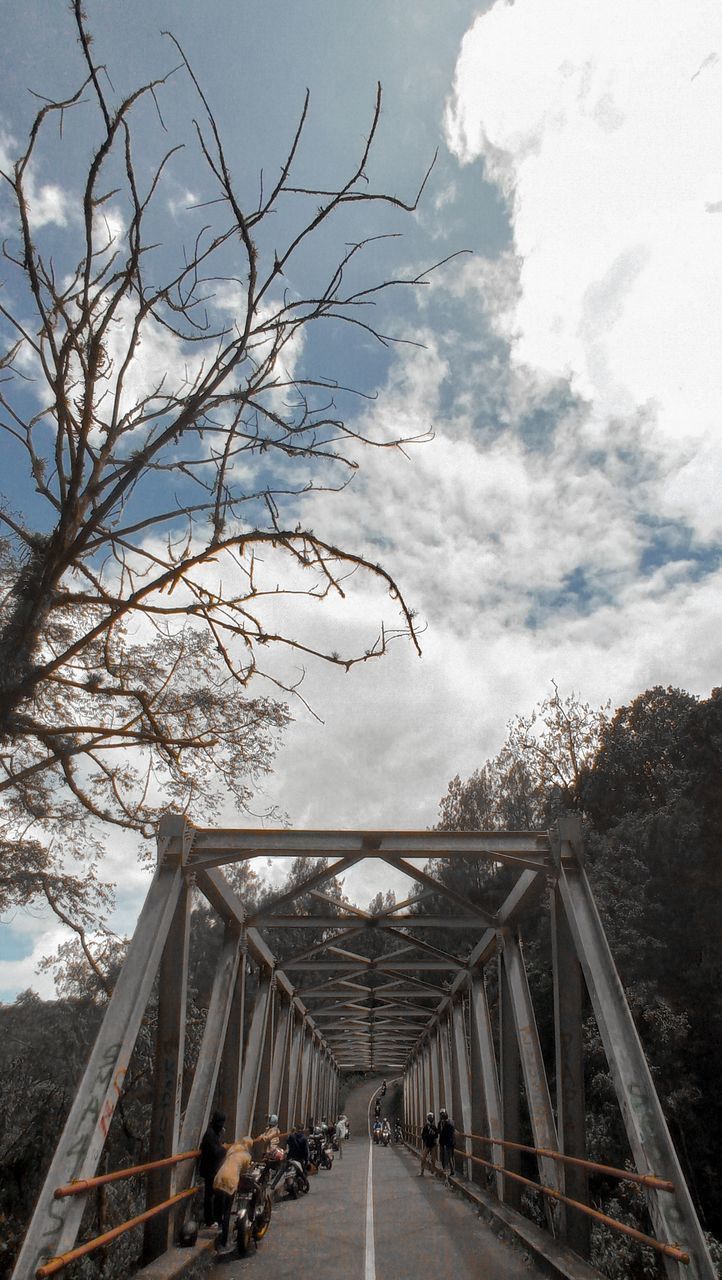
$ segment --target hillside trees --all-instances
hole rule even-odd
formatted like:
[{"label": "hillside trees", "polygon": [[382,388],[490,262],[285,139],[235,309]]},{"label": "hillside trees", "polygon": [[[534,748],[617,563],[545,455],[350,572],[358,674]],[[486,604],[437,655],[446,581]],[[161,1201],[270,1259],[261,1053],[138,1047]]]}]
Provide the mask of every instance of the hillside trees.
[{"label": "hillside trees", "polygon": [[[272,182],[241,170],[236,177],[218,122],[182,48],[168,36],[175,68],[118,99],[94,52],[80,0],[70,6],[86,77],[76,90],[42,102],[27,138],[3,173],[4,219],[13,227],[3,249],[6,280],[1,302],[0,421],[8,463],[7,490],[0,507],[0,781],[5,853],[16,850],[18,901],[32,892],[73,895],[60,856],[70,845],[92,852],[93,822],[152,833],[159,811],[170,806],[209,819],[224,799],[246,808],[256,779],[268,770],[307,660],[317,657],[346,667],[382,655],[393,637],[404,633],[418,647],[413,614],[389,572],[353,549],[336,546],[304,522],[303,497],[316,489],[342,490],[356,469],[361,445],[402,448],[401,438],[367,438],[354,416],[360,393],[311,368],[306,357],[310,331],[331,326],[388,345],[393,340],[374,324],[374,307],[394,285],[421,285],[427,273],[401,279],[364,272],[370,248],[378,261],[379,213],[414,211],[426,179],[410,201],[373,189],[367,173],[381,113],[380,87],[361,152],[331,190],[313,179],[302,145],[309,114],[308,95]],[[351,575],[368,576],[391,598],[393,612],[356,652],[338,653],[334,640],[291,616],[295,600],[343,598]],[[193,205],[180,223],[168,218],[168,178],[184,145],[193,147]],[[194,124],[165,115],[163,103],[171,83],[193,99]],[[103,904],[86,894],[83,909],[89,917]],[[47,181],[51,154],[60,179]]]},{"label": "hillside trees", "polygon": [[[560,705],[558,692],[529,717],[513,720],[503,751],[465,781],[455,777],[440,805],[440,827],[510,827],[509,778],[524,778],[524,800],[537,828],[549,825],[561,808],[574,809],[582,815],[587,867],[603,921],[652,1070],[664,1110],[704,1226],[720,1237],[722,1118],[717,1079],[722,1043],[722,964],[718,942],[722,895],[722,861],[720,857],[722,750],[722,690],[703,700],[678,689],[654,687],[610,715],[606,708],[597,714],[572,697]],[[603,1162],[623,1164],[629,1153],[602,1045],[592,1016],[585,1026],[589,1156]],[[548,1067],[553,1063],[551,995],[545,945],[546,913],[541,911],[523,925],[525,952]],[[600,1235],[595,1242],[597,1265],[613,1278],[643,1275],[645,1263]],[[628,1185],[597,1188],[600,1202],[633,1223],[642,1224],[645,1211],[639,1198]],[[485,870],[469,877],[469,893],[483,891],[477,879],[486,874],[486,903],[498,901],[504,871]],[[464,878],[461,866],[449,863],[435,866],[438,877]]]}]

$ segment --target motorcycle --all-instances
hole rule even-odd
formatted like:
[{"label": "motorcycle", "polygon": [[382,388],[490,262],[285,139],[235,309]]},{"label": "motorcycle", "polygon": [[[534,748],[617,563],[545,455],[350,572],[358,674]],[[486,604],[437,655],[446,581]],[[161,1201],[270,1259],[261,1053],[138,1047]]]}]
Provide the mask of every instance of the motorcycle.
[{"label": "motorcycle", "polygon": [[391,1137],[391,1132],[389,1126],[384,1126],[381,1131],[380,1140],[381,1145],[388,1147]]},{"label": "motorcycle", "polygon": [[400,1123],[397,1122],[394,1129],[394,1141],[398,1143],[403,1141],[403,1131]]},{"label": "motorcycle", "polygon": [[238,1255],[242,1257],[248,1252],[252,1239],[256,1244],[266,1235],[270,1225],[273,1205],[270,1183],[275,1161],[264,1160],[259,1163],[251,1166],[249,1170],[241,1175],[231,1211],[235,1216],[234,1230]]},{"label": "motorcycle", "polygon": [[373,1127],[372,1134],[374,1143],[378,1145],[380,1141],[382,1129],[380,1123],[375,1123]]},{"label": "motorcycle", "polygon": [[301,1194],[306,1194],[310,1188],[310,1184],[301,1163],[287,1156],[283,1156],[272,1179],[271,1184],[272,1193],[277,1196],[285,1192],[289,1199],[296,1199]]},{"label": "motorcycle", "polygon": [[311,1160],[318,1168],[329,1170],[332,1168],[334,1155],[332,1146],[324,1137],[322,1133],[318,1132],[311,1135],[309,1139],[310,1155]]}]

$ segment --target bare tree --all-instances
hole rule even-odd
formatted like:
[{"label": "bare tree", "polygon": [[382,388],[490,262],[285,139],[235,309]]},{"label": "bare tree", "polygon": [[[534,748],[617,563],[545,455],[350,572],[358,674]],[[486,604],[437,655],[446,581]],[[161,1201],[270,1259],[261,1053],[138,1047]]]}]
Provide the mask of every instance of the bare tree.
[{"label": "bare tree", "polygon": [[[240,195],[213,111],[182,49],[171,35],[176,68],[117,102],[106,69],[95,60],[80,0],[71,5],[88,78],[62,102],[43,99],[23,151],[3,176],[19,230],[3,247],[9,275],[0,305],[8,345],[1,362],[0,426],[25,459],[29,484],[2,502],[2,615],[0,621],[1,790],[10,831],[48,826],[76,835],[88,815],[148,833],[161,806],[205,814],[226,794],[246,807],[255,777],[268,768],[288,713],[286,697],[293,684],[258,658],[270,645],[349,666],[384,653],[392,635],[405,634],[419,647],[412,614],[394,580],[382,567],[304,527],[298,509],[303,495],[316,488],[344,488],[364,439],[343,411],[354,391],[307,372],[298,347],[312,327],[331,322],[383,343],[394,341],[374,326],[373,305],[393,285],[419,286],[429,275],[359,282],[358,265],[371,240],[356,239],[305,297],[287,287],[287,271],[350,205],[414,211],[429,173],[412,201],[372,190],[366,172],[382,109],[379,86],[367,139],[347,177],[330,191],[294,179],[309,109],[308,94],[277,179],[250,203]],[[164,138],[163,91],[171,77],[183,77],[197,102],[195,227],[188,242],[158,241],[167,177],[180,147],[169,145],[152,166],[137,144],[137,112],[155,108],[157,136]],[[394,624],[373,634],[363,652],[340,654],[287,629],[281,597],[343,595],[348,574],[372,574],[394,601]],[[96,139],[63,235],[50,235],[36,197],[38,164],[49,128],[68,126],[82,111],[84,136]],[[381,447],[401,448],[406,441],[387,438]],[[259,682],[264,674],[276,684],[264,693]]]}]

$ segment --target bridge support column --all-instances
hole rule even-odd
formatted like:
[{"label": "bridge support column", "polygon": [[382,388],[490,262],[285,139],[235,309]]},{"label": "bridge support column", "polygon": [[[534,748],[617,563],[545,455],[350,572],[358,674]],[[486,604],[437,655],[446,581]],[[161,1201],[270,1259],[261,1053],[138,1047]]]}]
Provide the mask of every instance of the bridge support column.
[{"label": "bridge support column", "polygon": [[450,1113],[453,1111],[453,1102],[452,1079],[449,1034],[449,1024],[446,1019],[442,1019],[439,1024],[439,1038],[441,1054],[441,1064],[443,1104]]},{"label": "bridge support column", "polygon": [[[519,1047],[515,1029],[512,1000],[506,968],[503,962],[503,953],[500,945],[498,958],[500,1044],[502,1137],[507,1142],[519,1142],[521,1134],[520,1114],[521,1066]],[[511,1208],[519,1210],[521,1206],[521,1184],[512,1178],[504,1177],[502,1181],[502,1200]],[[510,1148],[503,1148],[503,1168],[512,1173],[520,1173],[520,1153]]]},{"label": "bridge support column", "polygon": [[256,1099],[248,1132],[255,1137],[266,1129],[268,1117],[271,1111],[270,1098],[272,1060],[275,1037],[275,1030],[279,1008],[279,995],[276,985],[275,974],[270,975],[270,987],[266,1028],[261,1044],[257,1072]]},{"label": "bridge support column", "polygon": [[[622,1111],[622,1115],[637,1169],[642,1173],[653,1173],[674,1183],[675,1193],[649,1191],[646,1196],[657,1238],[678,1244],[690,1255],[690,1263],[685,1266],[666,1256],[663,1261],[670,1280],[714,1280],[715,1270],[666,1123],[629,1007],[604,932],[583,865],[578,861],[577,866],[564,868],[559,879],[559,890],[584,975]],[[579,835],[567,829],[562,840],[578,856],[580,849]]]},{"label": "bridge support column", "polygon": [[115,989],[49,1169],[14,1270],[14,1280],[32,1280],[39,1265],[47,1258],[63,1253],[74,1245],[87,1199],[83,1194],[55,1201],[54,1188],[73,1180],[94,1177],[98,1162],[120,1093],[129,1061],[182,888],[181,853],[183,830],[173,839],[180,850],[177,865],[161,863],[149,891]]},{"label": "bridge support column", "polygon": [[[558,886],[554,887],[552,896],[551,917],[556,1065],[557,1122],[560,1150],[564,1155],[582,1159],[586,1158],[584,1072],[582,1028],[582,975]],[[563,1238],[576,1252],[585,1257],[589,1257],[591,1230],[589,1216],[560,1204],[560,1225]],[[586,1170],[572,1165],[563,1165],[561,1169],[564,1194],[584,1204],[589,1204],[588,1176]]]},{"label": "bridge support column", "polygon": [[238,1112],[238,1136],[250,1133],[255,1112],[264,1045],[266,1041],[272,992],[271,971],[262,968],[259,977],[259,984],[252,1013],[244,1059],[244,1066]]},{"label": "bridge support column", "polygon": [[[518,939],[509,931],[503,931],[503,964],[507,976],[513,1017],[517,1038],[534,1145],[539,1148],[558,1151],[558,1141],[545,1069],[524,961]],[[539,1176],[544,1185],[558,1191],[562,1190],[559,1163],[540,1157],[539,1162]],[[544,1197],[544,1206],[550,1230],[555,1230],[555,1212],[549,1198]]]},{"label": "bridge support column", "polygon": [[238,1123],[240,1094],[243,1071],[245,1027],[245,1002],[248,961],[245,931],[241,931],[239,959],[234,992],[232,998],[221,1065],[221,1090],[218,1108],[226,1115],[226,1133],[234,1137],[238,1136]]},{"label": "bridge support column", "polygon": [[441,1106],[440,1094],[439,1071],[439,1042],[438,1027],[431,1034],[429,1042],[429,1046],[431,1069],[431,1085],[432,1107],[437,1117]]},{"label": "bridge support column", "polygon": [[[452,1013],[453,1047],[453,1113],[456,1125],[468,1135],[472,1130],[472,1119],[468,1053],[464,1015],[464,999],[463,995],[454,1002]],[[471,1180],[471,1161],[464,1160],[464,1177]],[[461,1144],[467,1153],[471,1153],[471,1139],[463,1138]]]},{"label": "bridge support column", "polygon": [[[192,1149],[198,1146],[210,1115],[226,1034],[241,952],[239,931],[234,922],[225,926],[224,938],[215,973],[203,1036],[181,1132],[180,1141],[182,1150]],[[194,1171],[191,1161],[179,1166],[176,1177],[176,1190],[185,1190],[192,1182]]]},{"label": "bridge support column", "polygon": [[290,1043],[280,1116],[280,1122],[283,1130],[290,1130],[300,1118],[297,1112],[297,1102],[299,1095],[302,1041],[303,1033],[303,1023],[292,1003]]},{"label": "bridge support column", "polygon": [[269,1113],[277,1114],[281,1120],[283,1085],[289,1051],[289,1043],[293,1021],[293,1006],[291,1002],[285,1003],[280,999],[280,992],[276,991],[276,1021],[273,1050],[268,1106]]},{"label": "bridge support column", "polygon": [[[489,1010],[483,973],[473,976],[470,993],[471,1054],[472,1102],[472,1124],[474,1132],[493,1138],[502,1137],[501,1103],[497,1068]],[[482,1151],[481,1155],[496,1164],[503,1165],[503,1147],[495,1146],[489,1149],[489,1153]],[[475,1165],[472,1175],[482,1186],[486,1185],[486,1176],[482,1166]],[[501,1176],[494,1172],[493,1177],[497,1192],[501,1199]]]},{"label": "bridge support column", "polygon": [[[148,1160],[155,1161],[174,1155],[179,1151],[180,1118],[185,1035],[187,979],[190,921],[191,888],[187,879],[182,887],[161,959],[158,988],[158,1003],[153,1085],[153,1095]],[[151,1219],[145,1224],[143,1254],[144,1261],[149,1262],[167,1250],[172,1242],[173,1228],[173,1214],[162,1214]],[[149,1171],[146,1183],[146,1209],[173,1196],[176,1183],[174,1166]]]}]

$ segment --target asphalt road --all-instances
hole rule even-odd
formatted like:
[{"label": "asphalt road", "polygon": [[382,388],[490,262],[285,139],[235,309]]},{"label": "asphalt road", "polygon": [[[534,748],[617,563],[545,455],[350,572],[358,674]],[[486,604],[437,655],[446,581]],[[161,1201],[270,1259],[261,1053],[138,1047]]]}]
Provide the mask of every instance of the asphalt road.
[{"label": "asphalt road", "polygon": [[418,1161],[404,1148],[374,1146],[369,1142],[367,1120],[369,1103],[380,1081],[366,1081],[347,1098],[346,1108],[351,1124],[351,1137],[344,1145],[343,1158],[336,1157],[332,1171],[320,1171],[312,1180],[309,1194],[296,1200],[276,1202],[268,1235],[246,1259],[229,1256],[218,1260],[212,1273],[215,1280],[356,1280],[473,1280],[534,1280],[541,1275],[521,1251],[501,1242],[481,1223],[471,1204],[432,1176],[418,1177]]}]

